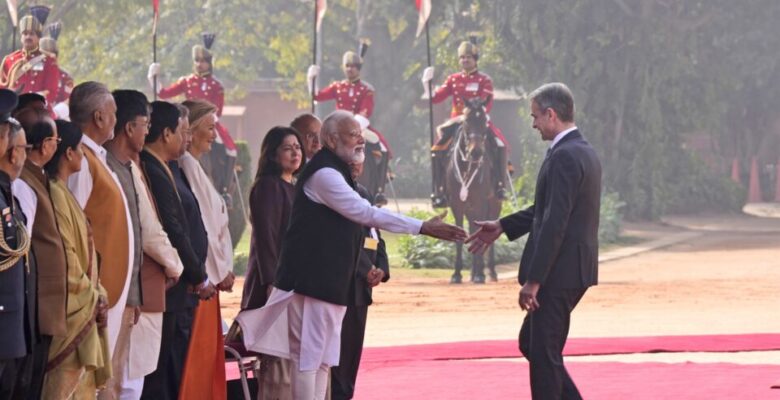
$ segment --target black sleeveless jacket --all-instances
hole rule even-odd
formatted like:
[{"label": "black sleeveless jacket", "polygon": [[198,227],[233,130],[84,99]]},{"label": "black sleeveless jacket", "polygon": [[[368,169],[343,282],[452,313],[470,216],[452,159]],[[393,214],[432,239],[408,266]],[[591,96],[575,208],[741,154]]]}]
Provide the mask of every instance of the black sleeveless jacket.
[{"label": "black sleeveless jacket", "polygon": [[328,149],[322,149],[312,159],[303,170],[296,185],[296,193],[288,229],[284,236],[274,287],[339,305],[348,305],[350,290],[354,283],[360,251],[363,245],[363,234],[361,225],[351,221],[324,205],[313,202],[304,193],[303,187],[315,172],[323,168],[332,168],[338,171],[353,190],[356,184],[351,177],[349,166]]}]

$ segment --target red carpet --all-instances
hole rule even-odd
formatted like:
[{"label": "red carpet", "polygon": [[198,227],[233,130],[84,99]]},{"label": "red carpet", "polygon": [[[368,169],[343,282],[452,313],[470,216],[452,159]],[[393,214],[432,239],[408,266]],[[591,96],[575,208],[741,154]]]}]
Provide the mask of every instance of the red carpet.
[{"label": "red carpet", "polygon": [[[530,399],[527,364],[523,361],[494,359],[521,357],[515,340],[486,341],[366,348],[363,355],[355,399],[387,400],[486,399]],[[770,390],[773,384],[780,384],[780,365],[742,365],[726,363],[652,363],[580,362],[572,361],[567,363],[567,368],[586,399],[776,399],[780,400],[780,390]],[[780,334],[746,334],[742,335],[709,335],[597,338],[573,338],[568,341],[564,354],[569,355],[595,355],[670,352],[724,352],[780,350]],[[228,379],[236,379],[238,375],[234,364],[227,364]]]},{"label": "red carpet", "polygon": [[[614,400],[629,399],[633,400],[682,399],[688,400],[735,399],[780,399],[780,391],[770,389],[770,385],[780,377],[780,365],[742,365],[722,363],[705,364],[685,363],[669,364],[661,363],[569,362],[567,368],[585,399]],[[530,399],[527,364],[523,362],[503,361],[460,361],[416,361],[361,369],[357,384],[356,400],[421,400]]]},{"label": "red carpet", "polygon": [[[740,335],[701,335],[600,338],[570,338],[563,353],[567,355],[598,355],[665,352],[723,352],[780,350],[780,334],[744,334]],[[445,343],[386,347],[375,347],[363,349],[363,363],[382,362],[394,362],[424,360],[447,360],[497,358],[514,358],[520,355],[516,340],[493,340],[489,341]]]}]

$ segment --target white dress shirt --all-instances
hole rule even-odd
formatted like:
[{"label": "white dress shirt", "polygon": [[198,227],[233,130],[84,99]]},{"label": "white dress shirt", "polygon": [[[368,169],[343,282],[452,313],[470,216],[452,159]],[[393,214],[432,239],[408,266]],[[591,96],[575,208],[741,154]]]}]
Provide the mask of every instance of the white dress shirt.
[{"label": "white dress shirt", "polygon": [[322,168],[314,173],[304,185],[304,192],[307,197],[318,204],[322,204],[335,211],[349,220],[364,226],[373,227],[396,233],[419,234],[423,221],[373,206],[348,185],[342,174],[332,168]]},{"label": "white dress shirt", "polygon": [[[273,288],[269,299],[265,306],[259,309],[243,311],[236,317],[242,328],[246,349],[296,361],[301,371],[315,371],[323,365],[334,366],[339,364],[341,326],[346,310],[346,306],[330,303],[296,293]],[[304,185],[304,192],[307,197],[316,203],[325,205],[353,222],[397,233],[419,234],[422,225],[422,221],[372,206],[348,185],[342,174],[332,168],[322,168],[314,173]]]},{"label": "white dress shirt", "polygon": [[17,200],[22,211],[26,218],[26,222],[25,225],[29,236],[32,236],[32,231],[37,209],[37,196],[33,189],[26,182],[19,178],[12,181],[12,191],[14,196]]},{"label": "white dress shirt", "polygon": [[549,148],[551,149],[567,135],[571,132],[578,129],[576,126],[574,126],[561,132],[556,135],[552,142],[552,143]]}]

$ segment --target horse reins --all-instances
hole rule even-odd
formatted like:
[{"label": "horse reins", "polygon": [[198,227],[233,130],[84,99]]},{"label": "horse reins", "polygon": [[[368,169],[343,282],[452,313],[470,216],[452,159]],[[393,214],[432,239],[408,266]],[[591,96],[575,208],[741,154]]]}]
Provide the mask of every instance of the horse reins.
[{"label": "horse reins", "polygon": [[[467,200],[469,192],[469,188],[476,177],[483,163],[484,153],[475,161],[471,161],[467,158],[467,154],[464,153],[461,148],[461,143],[466,131],[464,122],[460,129],[454,150],[456,153],[456,157],[453,157],[453,164],[455,171],[455,175],[458,181],[461,185],[460,194],[460,199],[463,203]],[[469,163],[469,170],[467,170],[467,176],[471,165],[476,163],[477,165],[470,177],[465,179],[460,169],[458,158],[463,161]]]}]

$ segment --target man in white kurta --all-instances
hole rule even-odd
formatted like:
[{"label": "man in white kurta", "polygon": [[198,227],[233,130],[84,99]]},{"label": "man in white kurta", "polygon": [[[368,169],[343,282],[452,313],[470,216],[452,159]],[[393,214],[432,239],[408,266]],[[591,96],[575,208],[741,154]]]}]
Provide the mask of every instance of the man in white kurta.
[{"label": "man in white kurta", "polygon": [[[328,378],[328,367],[338,365],[339,360],[341,328],[346,306],[299,293],[274,288],[267,304],[260,309],[244,311],[237,318],[242,328],[246,349],[292,360],[292,369],[291,373],[294,399],[324,399]],[[345,178],[344,172],[331,167],[323,167],[310,175],[304,170],[302,192],[298,191],[298,196],[303,195],[312,202],[326,207],[352,223],[357,224],[358,232],[362,232],[361,226],[370,226],[397,233],[422,234],[448,240],[463,240],[466,235],[462,229],[443,223],[440,216],[424,222],[372,206],[356,192]],[[320,136],[325,150],[314,157],[313,163],[317,164],[318,158],[338,156],[337,165],[344,165],[354,162],[362,162],[364,158],[364,142],[359,125],[350,112],[336,111],[325,119]],[[319,230],[323,229],[313,221],[309,226],[304,226],[302,230]],[[330,240],[354,240],[346,230],[343,238],[339,237]],[[305,252],[308,246],[317,245],[310,243],[299,243],[300,249]],[[354,271],[357,265],[355,256],[353,265],[346,266],[346,271]],[[295,221],[297,208],[294,203],[291,221]],[[289,230],[284,240],[290,240]],[[349,283],[337,287],[350,287]],[[354,251],[359,251],[359,244]]]}]

